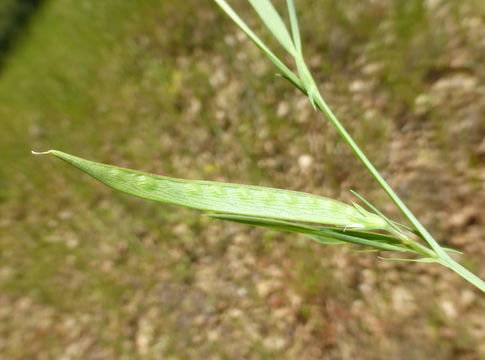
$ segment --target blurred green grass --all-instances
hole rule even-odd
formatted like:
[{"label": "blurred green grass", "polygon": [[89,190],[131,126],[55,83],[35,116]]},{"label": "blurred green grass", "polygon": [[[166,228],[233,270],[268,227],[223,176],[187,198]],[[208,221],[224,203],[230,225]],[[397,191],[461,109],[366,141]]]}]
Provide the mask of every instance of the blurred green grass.
[{"label": "blurred green grass", "polygon": [[[384,205],[385,199],[328,124],[317,117],[294,89],[274,75],[274,69],[211,2],[149,0],[144,2],[51,0],[38,10],[0,70],[0,273],[2,306],[14,315],[2,315],[0,352],[11,359],[57,358],[73,347],[71,358],[179,358],[290,358],[344,358],[342,354],[359,354],[360,358],[462,358],[485,355],[478,336],[468,324],[485,306],[479,299],[460,318],[448,318],[439,307],[438,299],[459,299],[463,283],[453,277],[422,268],[376,262],[373,255],[354,254],[345,249],[323,248],[298,238],[209,221],[193,211],[149,203],[112,192],[61,163],[31,156],[30,150],[58,149],[92,159],[170,176],[249,183],[309,191],[348,200],[351,187]],[[370,155],[422,215],[428,208],[456,210],[464,199],[483,199],[479,178],[481,156],[476,150],[484,137],[483,106],[478,90],[433,102],[433,83],[454,73],[483,84],[484,67],[472,20],[485,13],[481,2],[441,4],[429,9],[419,1],[367,2],[351,0],[297,2],[306,54],[326,98]],[[403,286],[420,305],[410,314],[394,307],[395,290]],[[406,167],[406,161],[394,161],[386,150],[394,145],[413,162],[416,153],[424,158],[421,168]],[[456,188],[450,177],[465,187],[460,196],[443,198],[434,191],[437,182],[448,189]],[[442,222],[445,212],[424,219],[441,238],[446,231]],[[478,263],[485,252],[470,245],[470,262]],[[313,161],[309,169],[299,166],[299,156],[310,154]],[[370,321],[351,312],[360,307],[370,315]],[[456,130],[456,117],[465,117],[464,126]],[[456,160],[465,157],[465,165],[455,170]],[[252,12],[241,6],[242,15],[249,19]],[[248,21],[256,30],[262,28],[258,21]],[[398,312],[390,320],[387,312]]]}]

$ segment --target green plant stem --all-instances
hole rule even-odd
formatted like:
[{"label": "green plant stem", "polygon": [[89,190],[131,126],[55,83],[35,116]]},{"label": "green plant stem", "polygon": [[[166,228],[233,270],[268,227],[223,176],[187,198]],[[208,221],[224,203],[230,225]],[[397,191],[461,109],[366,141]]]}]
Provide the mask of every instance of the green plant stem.
[{"label": "green plant stem", "polygon": [[322,111],[339,133],[352,149],[357,156],[387,194],[406,217],[421,234],[425,240],[433,250],[438,261],[443,265],[451,269],[484,292],[485,292],[485,282],[451,258],[441,247],[414,215],[380,174],[358,146],[328,106],[318,90],[314,95],[315,104]]},{"label": "green plant stem", "polygon": [[433,250],[408,237],[403,233],[392,228],[387,229],[387,232],[388,231],[402,241],[405,245],[414,250],[422,254],[423,256],[432,258],[436,258],[436,255]]}]

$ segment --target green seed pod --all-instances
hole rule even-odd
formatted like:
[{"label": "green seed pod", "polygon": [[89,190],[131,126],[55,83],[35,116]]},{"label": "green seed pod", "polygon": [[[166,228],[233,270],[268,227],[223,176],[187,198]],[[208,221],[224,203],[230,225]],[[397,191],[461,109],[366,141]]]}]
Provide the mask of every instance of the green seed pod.
[{"label": "green seed pod", "polygon": [[340,226],[350,229],[386,229],[388,224],[379,216],[369,212],[360,207],[353,206],[331,199],[306,193],[272,188],[217,182],[186,180],[154,175],[86,160],[60,151],[51,150],[45,153],[54,155],[95,178],[105,184],[115,189],[130,195],[150,200],[183,206],[206,211],[212,211],[220,213],[262,217]]}]

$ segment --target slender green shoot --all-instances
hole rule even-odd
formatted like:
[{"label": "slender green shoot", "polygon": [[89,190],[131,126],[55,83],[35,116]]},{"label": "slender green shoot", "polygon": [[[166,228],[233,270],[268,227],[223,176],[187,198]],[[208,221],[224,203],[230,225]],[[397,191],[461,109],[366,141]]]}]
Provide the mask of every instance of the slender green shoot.
[{"label": "slender green shoot", "polygon": [[300,33],[299,28],[298,21],[294,4],[292,0],[287,0],[287,4],[289,12],[291,27],[294,44],[298,54],[302,57],[303,57],[301,41]]},{"label": "slender green shoot", "polygon": [[297,51],[294,45],[290,35],[282,19],[269,0],[248,0],[266,26],[280,43],[288,52],[291,56],[295,57],[297,55]]}]

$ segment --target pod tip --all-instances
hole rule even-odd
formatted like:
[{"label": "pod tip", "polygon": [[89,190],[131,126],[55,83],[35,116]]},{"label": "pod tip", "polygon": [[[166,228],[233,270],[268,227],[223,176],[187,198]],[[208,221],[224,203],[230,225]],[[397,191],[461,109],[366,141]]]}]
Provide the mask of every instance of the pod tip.
[{"label": "pod tip", "polygon": [[50,154],[52,150],[50,150],[43,152],[37,152],[33,150],[31,150],[31,153],[35,155],[39,155]]}]

